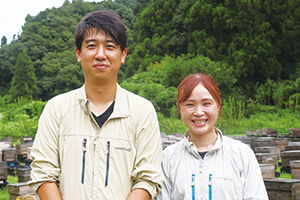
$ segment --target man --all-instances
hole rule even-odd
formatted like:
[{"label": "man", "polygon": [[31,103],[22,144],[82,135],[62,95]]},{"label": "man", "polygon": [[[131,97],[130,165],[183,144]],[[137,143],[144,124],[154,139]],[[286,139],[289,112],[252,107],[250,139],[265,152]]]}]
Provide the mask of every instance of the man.
[{"label": "man", "polygon": [[37,133],[31,154],[33,158],[30,184],[39,195],[41,200],[47,199],[84,200],[102,199],[117,200],[149,199],[155,197],[159,193],[163,180],[161,169],[161,142],[157,117],[153,105],[148,101],[121,88],[117,83],[117,75],[121,65],[125,63],[127,52],[127,35],[125,26],[120,17],[114,11],[99,11],[90,14],[82,19],[77,28],[75,38],[77,58],[83,68],[85,79],[85,86],[64,94],[59,95],[48,101],[40,118]]}]

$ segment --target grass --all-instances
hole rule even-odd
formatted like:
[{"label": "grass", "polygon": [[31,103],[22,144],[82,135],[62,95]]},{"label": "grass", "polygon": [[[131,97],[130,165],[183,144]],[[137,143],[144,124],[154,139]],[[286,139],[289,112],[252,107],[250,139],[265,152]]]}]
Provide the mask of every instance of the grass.
[{"label": "grass", "polygon": [[[0,200],[8,200],[9,198],[9,194],[7,190],[7,187],[5,187],[1,189],[0,192]],[[7,180],[7,182],[11,184],[14,183],[18,183],[18,177],[16,176],[8,175]]]}]

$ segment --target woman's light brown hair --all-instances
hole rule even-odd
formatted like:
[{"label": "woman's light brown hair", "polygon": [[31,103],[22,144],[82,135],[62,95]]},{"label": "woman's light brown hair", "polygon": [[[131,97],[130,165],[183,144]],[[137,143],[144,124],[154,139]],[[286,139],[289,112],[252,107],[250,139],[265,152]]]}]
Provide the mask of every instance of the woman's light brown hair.
[{"label": "woman's light brown hair", "polygon": [[208,75],[200,73],[195,73],[197,74],[191,74],[181,81],[177,88],[177,108],[180,116],[181,116],[180,109],[180,105],[188,99],[196,86],[200,84],[201,84],[207,89],[214,99],[218,105],[219,109],[220,125],[221,123],[221,119],[222,109],[221,104],[222,104],[220,95],[220,91],[215,81]]}]

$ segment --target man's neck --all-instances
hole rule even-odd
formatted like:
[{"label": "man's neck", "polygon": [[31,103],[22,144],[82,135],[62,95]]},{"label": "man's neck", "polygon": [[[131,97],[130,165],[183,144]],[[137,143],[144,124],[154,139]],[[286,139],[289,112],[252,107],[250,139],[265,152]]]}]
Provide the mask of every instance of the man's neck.
[{"label": "man's neck", "polygon": [[116,92],[117,88],[117,83],[105,84],[97,84],[89,85],[87,82],[85,86],[86,94],[86,95],[90,102],[90,107],[92,112],[97,116],[101,115],[101,114],[107,110],[107,109],[112,103],[115,99]]}]

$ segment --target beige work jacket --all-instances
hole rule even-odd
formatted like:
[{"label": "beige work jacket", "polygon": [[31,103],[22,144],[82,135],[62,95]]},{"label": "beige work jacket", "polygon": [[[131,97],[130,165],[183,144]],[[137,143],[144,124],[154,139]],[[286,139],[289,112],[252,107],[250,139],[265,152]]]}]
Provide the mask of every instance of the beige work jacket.
[{"label": "beige work jacket", "polygon": [[114,200],[125,200],[133,188],[141,188],[145,189],[150,193],[152,197],[156,196],[159,192],[163,182],[163,177],[161,169],[162,149],[158,122],[155,110],[152,104],[147,100],[123,89],[118,84],[116,95],[114,109],[111,115],[100,129],[92,115],[90,109],[89,101],[86,97],[85,86],[80,88],[53,98],[46,105],[40,118],[37,132],[31,154],[33,158],[31,176],[32,180],[29,183],[35,191],[43,183],[47,181],[54,181],[58,183],[59,188],[64,200],[97,200],[101,199]]}]

